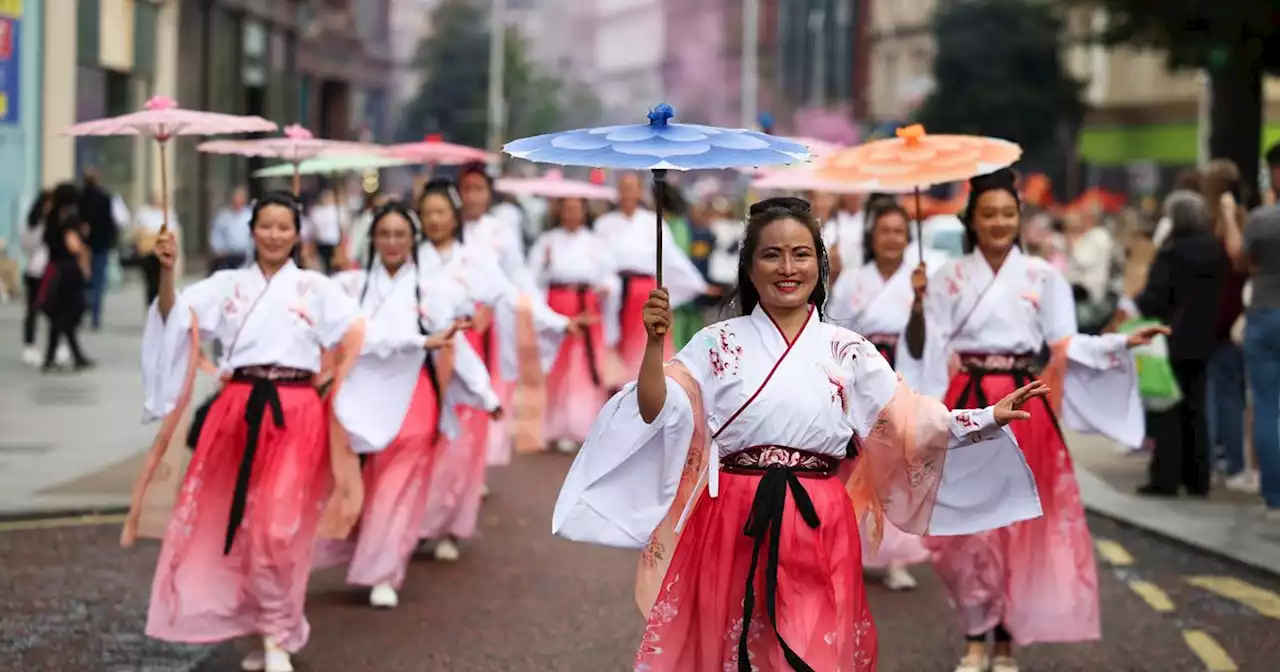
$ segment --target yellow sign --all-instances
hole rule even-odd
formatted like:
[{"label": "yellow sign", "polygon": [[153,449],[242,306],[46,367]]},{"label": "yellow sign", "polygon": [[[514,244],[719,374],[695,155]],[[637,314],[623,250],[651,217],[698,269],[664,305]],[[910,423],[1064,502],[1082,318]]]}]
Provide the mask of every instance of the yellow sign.
[{"label": "yellow sign", "polygon": [[9,118],[9,103],[7,93],[0,92],[0,121]]},{"label": "yellow sign", "polygon": [[0,15],[15,18],[22,18],[23,0],[0,0]]}]

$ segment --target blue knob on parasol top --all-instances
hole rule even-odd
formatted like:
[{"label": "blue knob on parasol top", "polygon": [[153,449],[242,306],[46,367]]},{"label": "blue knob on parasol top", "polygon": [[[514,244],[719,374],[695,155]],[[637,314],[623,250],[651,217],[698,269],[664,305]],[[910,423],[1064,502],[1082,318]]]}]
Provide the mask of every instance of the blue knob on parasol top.
[{"label": "blue knob on parasol top", "polygon": [[667,122],[675,116],[675,111],[668,103],[662,103],[657,106],[648,113],[648,117],[651,126],[667,126]]}]

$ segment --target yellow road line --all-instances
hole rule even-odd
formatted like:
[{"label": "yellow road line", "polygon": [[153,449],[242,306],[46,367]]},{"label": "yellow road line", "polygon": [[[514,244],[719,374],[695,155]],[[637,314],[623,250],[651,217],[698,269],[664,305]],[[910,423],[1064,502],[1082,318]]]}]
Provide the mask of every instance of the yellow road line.
[{"label": "yellow road line", "polygon": [[1124,566],[1129,566],[1134,563],[1134,559],[1125,548],[1115,541],[1104,539],[1095,539],[1095,547],[1097,551],[1106,561],[1110,565],[1119,567]]},{"label": "yellow road line", "polygon": [[1140,580],[1130,580],[1127,585],[1151,607],[1157,612],[1166,613],[1174,611],[1174,604],[1167,594],[1153,583]]},{"label": "yellow road line", "polygon": [[1191,584],[1247,606],[1261,614],[1271,618],[1280,619],[1280,595],[1233,577],[1197,576],[1186,578]]},{"label": "yellow road line", "polygon": [[1210,634],[1200,630],[1183,630],[1182,635],[1187,644],[1202,662],[1208,672],[1237,672],[1238,668],[1233,660],[1225,650]]},{"label": "yellow road line", "polygon": [[8,532],[96,525],[103,525],[122,524],[127,516],[123,514],[103,515],[89,514],[91,515],[56,518],[37,519],[5,522],[0,522],[0,533]]}]

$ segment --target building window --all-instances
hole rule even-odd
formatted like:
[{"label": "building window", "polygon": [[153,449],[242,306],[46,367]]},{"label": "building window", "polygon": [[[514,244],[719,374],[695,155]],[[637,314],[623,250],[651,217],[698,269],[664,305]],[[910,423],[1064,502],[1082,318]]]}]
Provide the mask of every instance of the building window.
[{"label": "building window", "polygon": [[156,47],[159,6],[148,1],[135,2],[134,21],[134,72],[147,77],[154,76],[156,61]]},{"label": "building window", "polygon": [[76,45],[77,62],[83,65],[98,65],[100,58],[100,0],[77,0]]}]

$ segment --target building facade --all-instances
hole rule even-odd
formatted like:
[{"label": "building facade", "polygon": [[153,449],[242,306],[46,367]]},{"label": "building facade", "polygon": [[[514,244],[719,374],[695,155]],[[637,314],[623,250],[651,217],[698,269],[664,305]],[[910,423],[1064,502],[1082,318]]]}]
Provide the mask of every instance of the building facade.
[{"label": "building facade", "polygon": [[910,119],[933,87],[932,69],[935,45],[931,32],[931,20],[937,5],[936,0],[866,0],[863,21],[866,26],[866,119],[883,133]]},{"label": "building facade", "polygon": [[5,240],[8,253],[15,256],[20,253],[16,240],[25,221],[26,212],[42,185],[41,162],[43,101],[41,93],[43,40],[45,9],[42,0],[6,0],[0,3],[0,239]]},{"label": "building facade", "polygon": [[594,66],[589,82],[601,105],[605,123],[642,123],[647,110],[663,100],[666,94],[663,79],[663,70],[667,55],[665,0],[597,0],[590,34],[594,39]]}]

